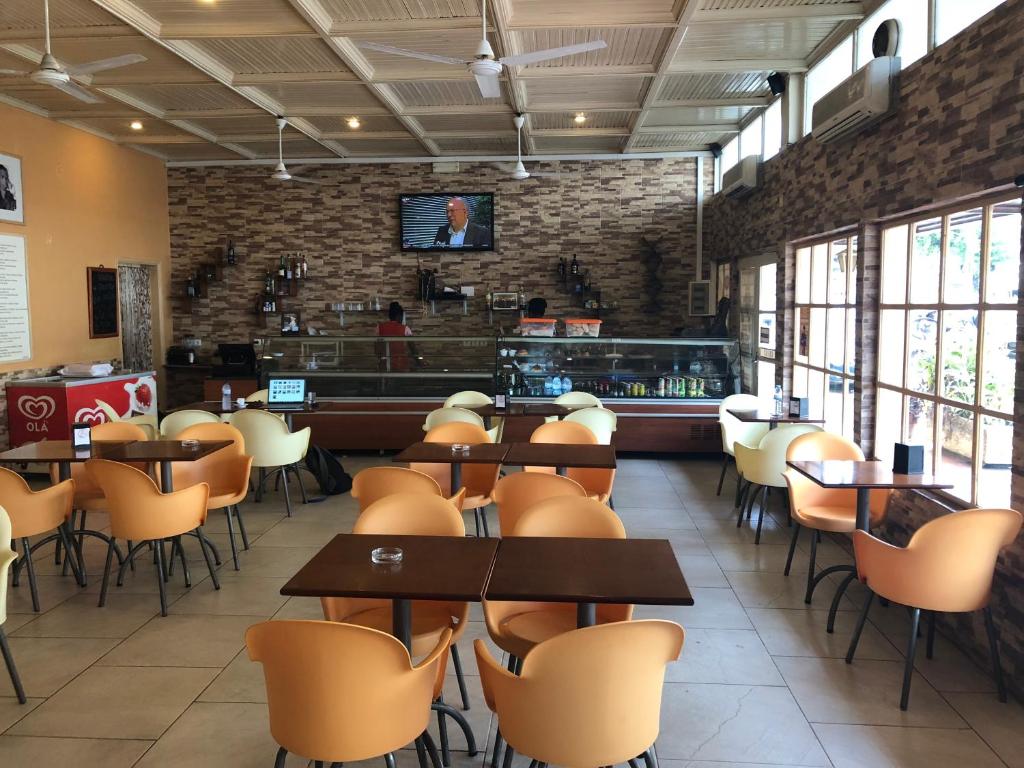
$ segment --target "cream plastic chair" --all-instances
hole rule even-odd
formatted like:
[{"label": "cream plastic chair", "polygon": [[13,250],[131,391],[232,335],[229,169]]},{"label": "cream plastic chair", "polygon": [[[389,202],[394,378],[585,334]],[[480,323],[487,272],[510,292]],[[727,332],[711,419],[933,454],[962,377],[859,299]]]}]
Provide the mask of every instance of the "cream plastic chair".
[{"label": "cream plastic chair", "polygon": [[121,417],[112,406],[101,400],[97,399],[96,404],[104,413],[110,422],[124,422],[134,424],[140,426],[146,433],[146,439],[157,439],[160,433],[156,416],[150,415],[139,415],[126,418]]},{"label": "cream plastic chair", "polygon": [[[829,613],[827,629],[830,634],[833,630],[836,613],[845,590],[856,576],[856,568],[851,565],[834,565],[816,573],[816,553],[820,532],[852,534],[856,527],[857,492],[853,489],[826,489],[796,470],[787,467],[783,474],[789,489],[790,512],[794,528],[784,573],[789,575],[796,546],[801,530],[806,527],[811,533],[811,544],[805,603],[810,605],[815,587],[825,578],[834,573],[849,571],[849,575],[835,592]],[[814,432],[799,436],[789,444],[786,455],[788,461],[850,460],[864,461],[864,454],[854,442],[842,436],[826,432]],[[870,493],[870,524],[872,529],[883,522],[891,490],[875,490]]]},{"label": "cream plastic chair", "polygon": [[512,749],[542,764],[572,766],[636,765],[636,757],[643,754],[649,766],[654,764],[648,753],[659,734],[662,695],[666,666],[679,658],[685,635],[681,626],[669,621],[648,620],[595,626],[564,633],[539,645],[522,661],[519,676],[500,668],[481,639],[474,642],[486,705],[498,716],[499,740],[506,739],[510,748],[503,765],[511,764]]},{"label": "cream plastic chair", "polygon": [[[444,408],[489,405],[493,404],[493,400],[490,396],[476,391],[468,390],[458,392],[447,398],[444,403]],[[491,418],[492,427],[487,430],[492,442],[498,443],[502,441],[504,418]]]},{"label": "cream plastic chair", "polygon": [[[734,443],[739,442],[752,446],[757,446],[769,430],[769,424],[741,422],[729,413],[728,410],[757,410],[761,405],[761,401],[753,394],[736,394],[725,397],[719,407],[719,420],[722,442],[723,464],[716,495],[720,495],[729,462],[735,460]],[[737,473],[736,503],[739,504],[739,496],[742,477]]]},{"label": "cream plastic chair", "polygon": [[459,407],[445,407],[429,412],[422,427],[424,432],[428,432],[432,429],[443,424],[454,422],[460,422],[474,424],[484,430],[484,423],[482,417],[475,413]]},{"label": "cream plastic chair", "polygon": [[786,424],[768,432],[757,447],[751,447],[741,442],[734,443],[737,469],[748,484],[745,494],[747,498],[745,503],[741,503],[736,526],[742,527],[744,516],[750,517],[759,491],[761,497],[755,536],[755,544],[759,544],[764,516],[768,505],[768,496],[771,488],[787,488],[785,478],[787,449],[792,441],[802,435],[814,432],[822,432],[821,427],[808,424]]},{"label": "cream plastic chair", "polygon": [[[306,492],[297,466],[304,458],[308,449],[311,431],[309,426],[292,434],[285,423],[274,415],[260,410],[240,410],[232,415],[231,424],[243,435],[246,454],[253,457],[253,467],[258,468],[258,480],[256,486],[256,501],[261,500],[266,481],[275,473],[281,473],[288,517],[292,515],[289,487],[288,472],[294,472],[300,487],[303,503],[307,502]],[[268,475],[267,469],[273,469]]]},{"label": "cream plastic chair", "polygon": [[450,632],[445,632],[425,659],[413,667],[409,653],[399,640],[386,633],[354,625],[322,621],[279,620],[255,624],[247,630],[245,640],[250,660],[262,663],[267,695],[271,735],[280,746],[274,768],[284,768],[289,751],[320,766],[357,762],[387,754],[389,768],[395,767],[394,753],[413,742],[438,762],[433,740],[427,731],[433,697],[440,684]]},{"label": "cream plastic chair", "polygon": [[27,700],[3,627],[7,617],[6,607],[8,583],[8,572],[12,563],[17,559],[17,555],[12,549],[12,527],[11,522],[4,508],[0,505],[0,655],[2,655],[17,698],[20,704],[26,704]]},{"label": "cream plastic chair", "polygon": [[223,423],[219,415],[206,411],[198,410],[183,410],[170,413],[160,422],[160,435],[167,439],[174,439],[184,430],[193,425],[203,423]]},{"label": "cream plastic chair", "polygon": [[614,411],[600,407],[590,407],[571,412],[565,417],[563,421],[580,423],[589,428],[597,438],[599,444],[607,445],[611,444],[613,434],[616,430],[617,417]]},{"label": "cream plastic chair", "polygon": [[[590,393],[579,391],[570,391],[555,398],[553,402],[558,405],[582,407],[603,407],[602,401],[598,398]],[[559,420],[557,416],[549,416],[545,418],[545,422],[550,422]]]},{"label": "cream plastic chair", "polygon": [[269,389],[260,389],[248,395],[244,398],[247,403],[257,402],[266,403],[269,397]]},{"label": "cream plastic chair", "polygon": [[929,612],[927,657],[933,657],[935,613],[963,613],[981,610],[984,615],[999,698],[1003,703],[1008,699],[998,652],[998,639],[990,605],[992,582],[999,552],[1016,541],[1022,525],[1022,514],[1012,509],[970,509],[941,516],[926,523],[915,532],[905,548],[890,545],[863,531],[854,531],[853,540],[859,578],[870,590],[854,632],[846,658],[848,664],[852,662],[874,595],[911,608],[911,624],[900,705],[901,710],[907,710],[921,610]]}]

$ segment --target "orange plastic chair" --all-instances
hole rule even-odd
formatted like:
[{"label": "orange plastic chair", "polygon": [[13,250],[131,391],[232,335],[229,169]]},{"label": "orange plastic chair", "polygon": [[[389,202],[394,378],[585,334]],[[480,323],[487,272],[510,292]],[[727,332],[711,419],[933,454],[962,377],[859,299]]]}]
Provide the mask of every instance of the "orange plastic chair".
[{"label": "orange plastic chair", "polygon": [[[463,507],[473,508],[477,537],[483,529],[484,535],[489,535],[488,525],[484,509],[492,503],[491,495],[500,472],[500,464],[464,464],[462,468],[462,484],[465,489],[465,496]],[[431,428],[424,438],[424,442],[474,445],[491,442],[490,436],[483,428],[475,424],[463,422],[449,422]],[[449,464],[413,463],[409,468],[426,473],[435,479],[445,494],[451,495],[451,469]]]},{"label": "orange plastic chair", "polygon": [[12,549],[12,530],[10,518],[2,506],[0,506],[0,654],[3,658],[17,698],[20,704],[26,704],[27,700],[3,627],[7,617],[6,605],[7,598],[8,570],[17,557],[16,553]]},{"label": "orange plastic chair", "polygon": [[500,536],[511,536],[522,513],[531,506],[545,499],[562,496],[587,497],[587,491],[575,480],[555,474],[548,474],[532,472],[517,472],[505,476],[496,483],[492,497],[498,508],[498,516]]},{"label": "orange plastic chair", "polygon": [[[356,520],[352,532],[358,534],[390,534],[464,537],[465,528],[461,514],[456,505],[440,496],[430,496],[419,493],[400,493],[384,497],[365,509]],[[414,601],[412,605],[412,651],[415,656],[422,655],[434,647],[444,631],[452,630],[451,654],[465,709],[470,708],[461,661],[456,643],[466,630],[469,614],[469,603],[441,601]],[[385,599],[326,597],[320,599],[327,620],[359,625],[387,632],[392,630],[392,601]],[[438,568],[445,568],[445,563],[437,563]]]},{"label": "orange plastic chair", "polygon": [[[380,499],[396,493],[418,493],[436,496],[443,496],[441,488],[433,477],[421,471],[395,466],[380,466],[364,469],[357,473],[353,479],[351,494],[359,503],[361,512]],[[457,493],[450,501],[461,509],[462,497]]]},{"label": "orange plastic chair", "polygon": [[426,731],[430,714],[430,705],[436,691],[450,635],[446,631],[426,658],[413,667],[409,653],[400,641],[386,633],[354,625],[320,621],[267,621],[251,626],[245,634],[250,659],[262,664],[266,688],[271,734],[280,747],[274,767],[283,768],[289,752],[323,764],[356,762],[387,754],[389,766],[395,766],[393,753],[411,742],[437,756],[431,736]]},{"label": "orange plastic chair", "polygon": [[230,424],[222,422],[208,422],[193,425],[182,430],[175,438],[180,440],[193,439],[210,441],[219,440],[231,440],[233,445],[215,452],[195,462],[173,462],[172,467],[173,488],[182,489],[205,481],[210,488],[210,494],[207,504],[208,511],[223,509],[226,519],[234,569],[239,571],[239,565],[234,527],[236,520],[244,549],[248,550],[250,545],[239,505],[246,497],[253,458],[245,454],[244,437],[240,431]]},{"label": "orange plastic chair", "polygon": [[[34,612],[40,612],[40,605],[36,576],[32,555],[37,549],[55,540],[60,540],[68,552],[75,551],[75,556],[68,558],[79,586],[85,586],[83,572],[78,561],[78,552],[74,548],[67,530],[67,525],[70,518],[74,493],[74,481],[68,480],[38,492],[33,492],[21,476],[7,469],[0,468],[0,505],[7,510],[12,526],[12,536],[15,541],[20,539],[23,549],[22,557],[14,564],[12,585],[17,587],[22,566],[27,570]],[[32,545],[29,538],[50,533]]]},{"label": "orange plastic chair", "polygon": [[[510,659],[521,659],[537,645],[559,634],[575,629],[577,625],[577,606],[573,603],[558,603],[534,601],[490,601],[484,600],[483,611],[489,634],[497,646],[510,654]],[[625,528],[615,513],[605,505],[592,498],[567,496],[560,496],[541,501],[524,511],[512,532],[512,536],[574,537],[620,539],[626,539]],[[632,605],[604,604],[597,606],[596,615],[598,623],[629,621],[632,615]]]},{"label": "orange plastic chair", "polygon": [[[788,487],[793,531],[784,573],[788,576],[798,539],[803,528],[811,529],[811,543],[805,603],[811,603],[814,590],[819,583],[833,573],[849,572],[835,593],[828,616],[827,631],[832,633],[839,605],[846,589],[856,576],[856,568],[851,565],[834,565],[816,573],[817,545],[823,532],[851,534],[856,528],[856,489],[826,489],[796,470],[787,467],[782,474]],[[856,443],[840,435],[820,431],[804,434],[794,439],[787,447],[786,461],[852,460],[864,461],[864,454]],[[870,493],[871,527],[877,527],[884,520],[891,490],[877,490]]]},{"label": "orange plastic chair", "polygon": [[[635,764],[634,759],[642,754],[652,766],[648,751],[658,737],[662,694],[666,666],[680,656],[685,634],[681,626],[669,621],[648,620],[595,626],[564,633],[537,646],[523,661],[518,676],[499,667],[481,639],[474,642],[485,700],[498,719],[500,735],[511,749],[544,764],[573,766],[608,766],[626,763]],[[506,754],[504,765],[510,764],[511,754]]]},{"label": "orange plastic chair", "polygon": [[[569,444],[599,444],[598,439],[591,430],[581,423],[568,421],[556,421],[543,424],[532,432],[530,443]],[[600,501],[611,504],[612,491],[616,469],[580,468],[568,467],[567,476],[576,481],[586,489],[588,494]],[[524,467],[525,471],[533,472],[554,473],[556,468],[546,467]]]},{"label": "orange plastic chair", "polygon": [[1007,695],[998,650],[998,637],[989,603],[996,562],[1001,550],[1014,542],[1022,527],[1022,514],[1012,509],[972,509],[953,513],[931,520],[916,531],[905,548],[890,545],[863,531],[854,531],[853,541],[859,579],[870,589],[845,658],[848,664],[852,662],[874,595],[911,608],[911,624],[900,705],[901,710],[907,710],[921,610],[929,612],[927,658],[933,658],[935,613],[983,612],[1000,702],[1007,702]]},{"label": "orange plastic chair", "polygon": [[135,555],[151,541],[154,545],[162,616],[168,615],[164,582],[169,578],[169,570],[165,571],[163,545],[165,540],[172,539],[171,559],[177,552],[180,556],[186,586],[192,585],[180,536],[194,531],[198,538],[215,589],[219,590],[220,586],[208,548],[210,544],[203,533],[202,526],[206,519],[209,487],[205,482],[167,494],[161,493],[153,479],[140,470],[122,463],[92,458],[85,463],[87,471],[102,490],[107,500],[110,517],[110,536],[99,602],[100,608],[105,605],[112,561],[118,538],[133,542],[119,567],[117,581],[118,586],[123,584],[124,570],[133,560]]}]

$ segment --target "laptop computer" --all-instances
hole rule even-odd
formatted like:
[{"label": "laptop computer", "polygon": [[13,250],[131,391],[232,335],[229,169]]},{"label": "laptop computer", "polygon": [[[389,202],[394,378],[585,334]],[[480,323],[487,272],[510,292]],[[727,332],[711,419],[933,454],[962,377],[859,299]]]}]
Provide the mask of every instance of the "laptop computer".
[{"label": "laptop computer", "polygon": [[306,394],[306,380],[299,378],[268,378],[268,399],[267,406],[268,410],[301,410],[305,407],[304,402]]}]

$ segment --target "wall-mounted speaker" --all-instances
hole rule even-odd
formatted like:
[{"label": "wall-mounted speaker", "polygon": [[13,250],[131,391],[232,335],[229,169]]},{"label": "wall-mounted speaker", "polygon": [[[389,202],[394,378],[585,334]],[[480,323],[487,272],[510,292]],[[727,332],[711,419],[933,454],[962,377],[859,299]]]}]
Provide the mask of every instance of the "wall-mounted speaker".
[{"label": "wall-mounted speaker", "polygon": [[786,86],[786,76],[778,72],[774,72],[767,76],[767,83],[773,95],[778,96],[785,92]]},{"label": "wall-mounted speaker", "polygon": [[715,158],[721,157],[722,153],[722,146],[718,143],[711,143],[709,146],[710,151]]}]

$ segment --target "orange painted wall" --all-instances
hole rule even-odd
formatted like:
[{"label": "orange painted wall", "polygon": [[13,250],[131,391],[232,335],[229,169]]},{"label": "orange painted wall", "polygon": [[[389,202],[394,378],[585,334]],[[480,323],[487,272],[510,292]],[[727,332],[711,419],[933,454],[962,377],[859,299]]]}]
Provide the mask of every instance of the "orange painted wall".
[{"label": "orange painted wall", "polygon": [[162,341],[154,351],[154,363],[161,363],[169,332],[169,236],[166,170],[162,160],[118,145],[91,134],[0,103],[0,152],[21,157],[25,216],[25,226],[0,222],[0,233],[25,236],[32,334],[32,360],[0,365],[0,372],[40,368],[77,361],[94,361],[121,357],[120,338],[89,339],[86,282],[86,266],[114,266],[121,261],[156,264],[159,283],[155,291],[154,324],[159,323]]}]

